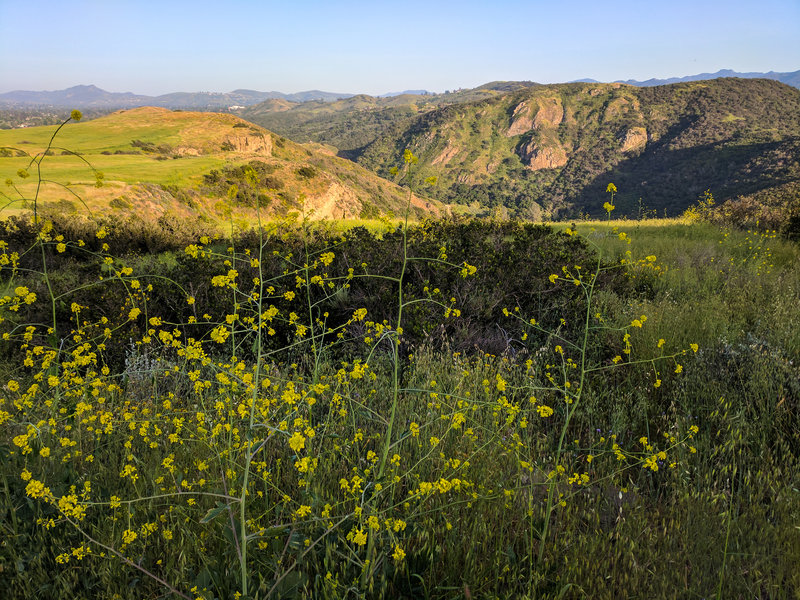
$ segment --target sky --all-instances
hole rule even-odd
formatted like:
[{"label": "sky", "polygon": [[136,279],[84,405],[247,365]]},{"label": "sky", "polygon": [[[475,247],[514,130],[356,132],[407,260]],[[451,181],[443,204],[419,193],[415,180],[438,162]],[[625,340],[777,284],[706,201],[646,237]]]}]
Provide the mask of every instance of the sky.
[{"label": "sky", "polygon": [[605,81],[683,76],[729,68],[739,72],[794,71],[800,69],[800,0],[682,0],[660,1],[569,0],[417,1],[256,0],[130,1],[108,0],[0,0],[0,92],[19,90],[56,90],[90,83],[108,91],[156,95],[179,91],[225,92],[240,88],[289,93],[314,89],[332,92],[378,94],[414,89],[436,92],[473,87],[495,80],[528,80],[551,84],[585,78]]}]

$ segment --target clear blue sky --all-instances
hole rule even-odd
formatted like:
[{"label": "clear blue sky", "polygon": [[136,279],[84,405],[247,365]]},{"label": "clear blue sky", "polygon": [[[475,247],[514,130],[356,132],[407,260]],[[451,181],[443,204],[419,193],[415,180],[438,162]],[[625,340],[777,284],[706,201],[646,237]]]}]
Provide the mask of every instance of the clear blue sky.
[{"label": "clear blue sky", "polygon": [[128,91],[153,95],[177,91],[230,91],[237,88],[289,92],[316,89],[337,92],[377,94],[408,89],[441,90],[476,86],[492,80],[531,80],[549,84],[588,77],[600,80],[661,78],[730,69],[741,71],[792,71],[800,69],[800,0],[695,0],[637,1],[591,0],[397,1],[239,0],[191,1],[47,0],[0,0],[0,92],[15,90],[56,90],[79,84],[93,84],[112,92]]}]

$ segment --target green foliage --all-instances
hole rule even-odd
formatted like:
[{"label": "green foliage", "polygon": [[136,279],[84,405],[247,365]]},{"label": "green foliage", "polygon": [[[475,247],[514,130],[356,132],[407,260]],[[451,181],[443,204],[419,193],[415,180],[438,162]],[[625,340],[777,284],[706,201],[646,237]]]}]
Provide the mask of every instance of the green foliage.
[{"label": "green foliage", "polygon": [[784,226],[783,231],[784,235],[788,238],[796,241],[800,241],[800,209],[796,208],[789,214],[789,216]]},{"label": "green foliage", "polygon": [[[301,141],[312,140],[334,144],[347,157],[385,177],[389,166],[400,162],[403,150],[410,147],[421,158],[416,178],[438,175],[441,183],[429,193],[441,201],[468,205],[475,203],[488,210],[500,205],[523,217],[535,204],[554,217],[574,217],[581,213],[602,215],[598,202],[609,179],[619,184],[618,214],[636,216],[640,199],[659,215],[680,215],[704,189],[712,189],[720,204],[741,196],[757,196],[761,202],[782,186],[799,181],[800,91],[777,82],[765,80],[720,79],[709,81],[643,88],[610,84],[563,84],[494,92],[492,96],[444,105],[433,104],[410,114],[376,101],[377,110],[365,110],[356,99],[313,108],[304,104],[287,111],[262,114],[254,107],[247,117]],[[563,151],[565,160],[548,162]],[[631,135],[639,130],[639,146]]]},{"label": "green foliage", "polygon": [[[684,217],[692,221],[703,221],[720,225],[745,229],[751,229],[763,232],[778,232],[790,239],[797,239],[797,216],[800,212],[800,182],[789,182],[779,186],[730,200],[721,205],[714,206],[712,197],[709,191],[705,193],[704,198],[699,200],[697,206],[691,207],[684,213]],[[712,198],[712,204],[707,202]]]},{"label": "green foliage", "polygon": [[254,207],[258,205],[265,207],[269,205],[269,192],[284,188],[284,181],[273,173],[278,169],[276,165],[255,160],[243,165],[225,165],[221,171],[215,169],[204,175],[205,193],[218,196],[224,196],[235,186],[236,191],[232,200],[239,205]]},{"label": "green foliage", "polygon": [[[645,253],[656,251],[661,272],[637,266],[628,277],[597,280],[597,308],[610,328],[587,347],[590,362],[604,367],[625,347],[613,326],[626,326],[631,314],[648,313],[647,323],[628,329],[640,366],[595,371],[585,382],[582,409],[574,414],[564,454],[597,483],[555,487],[568,501],[556,510],[540,562],[537,533],[547,517],[546,476],[520,467],[556,451],[565,413],[546,391],[535,393],[539,403],[527,409],[530,384],[545,376],[554,345],[579,340],[582,286],[573,284],[559,266],[590,265],[596,258],[579,237],[514,223],[449,220],[408,230],[408,257],[439,257],[431,263],[414,261],[404,283],[406,352],[414,356],[401,362],[402,399],[395,419],[403,426],[394,449],[412,469],[397,471],[407,493],[425,482],[471,481],[477,498],[454,491],[413,500],[411,507],[381,515],[407,524],[382,542],[372,595],[450,597],[466,587],[473,596],[570,597],[590,588],[596,598],[614,598],[622,585],[633,593],[669,594],[721,588],[723,598],[746,586],[773,598],[800,585],[792,565],[798,556],[790,534],[798,498],[786,491],[785,474],[797,470],[799,314],[790,296],[799,285],[797,251],[771,237],[758,256],[772,255],[772,270],[759,269],[746,236],[703,225],[636,225],[629,245],[609,225],[583,229],[586,239],[602,243],[604,254],[647,264]],[[283,357],[268,368],[278,394],[329,386],[312,406],[304,401],[290,408],[318,432],[297,454],[282,435],[266,441],[267,464],[286,463],[270,471],[270,485],[291,494],[293,501],[250,505],[250,514],[274,514],[274,526],[251,543],[252,593],[308,597],[344,595],[343,581],[358,586],[364,564],[338,558],[360,547],[347,534],[367,525],[345,511],[349,496],[339,485],[379,455],[383,416],[390,412],[392,359],[388,339],[364,344],[384,318],[391,324],[391,286],[382,282],[401,265],[399,231],[388,231],[380,238],[359,228],[334,236],[321,227],[267,231],[262,249],[256,234],[201,244],[176,230],[148,254],[138,239],[155,235],[107,221],[102,228],[73,221],[56,222],[45,245],[55,295],[66,294],[58,314],[59,335],[65,337],[75,301],[86,324],[107,316],[116,325],[101,354],[111,376],[99,389],[107,404],[134,412],[137,424],[152,421],[165,431],[156,448],[136,429],[117,416],[112,433],[81,444],[82,455],[68,456],[57,440],[75,435],[60,428],[70,423],[86,434],[73,384],[62,389],[69,419],[56,419],[58,434],[39,433],[33,455],[22,455],[12,439],[28,430],[15,420],[4,437],[7,526],[15,533],[0,555],[5,569],[26,575],[11,579],[10,597],[23,597],[45,588],[58,595],[119,593],[122,598],[156,594],[164,587],[145,574],[129,589],[133,568],[122,560],[72,555],[87,542],[63,522],[48,530],[34,521],[60,517],[54,507],[26,498],[25,468],[60,498],[91,480],[91,503],[84,525],[119,551],[124,529],[138,533],[126,555],[182,591],[229,597],[237,588],[238,512],[230,500],[194,495],[196,461],[207,461],[212,473],[226,464],[197,443],[196,409],[180,400],[196,394],[190,371],[213,383],[208,403],[238,394],[215,375],[229,373],[222,344],[207,367],[191,366],[166,345],[142,342],[149,332],[185,330],[180,339],[207,339],[222,315],[231,313],[231,289],[209,284],[232,261],[243,287],[252,277],[250,261],[260,253],[262,273],[289,273],[268,282],[277,287],[269,301],[283,314],[303,311],[304,294],[326,327],[346,334],[316,362],[305,344],[291,352],[296,326],[276,319],[264,356]],[[680,467],[646,471],[633,455],[630,467],[613,476],[618,463],[610,443],[632,448],[639,437],[698,426],[694,448],[668,451]],[[111,495],[134,501],[145,486],[170,473],[163,460],[172,455],[185,494],[109,508]],[[35,241],[37,227],[18,219],[5,224],[6,253]],[[46,298],[47,289],[26,273],[36,268],[36,256],[20,254],[13,283]],[[695,358],[679,358],[683,373],[659,362],[661,336],[669,352],[696,340],[702,346]],[[25,382],[36,372],[19,365],[17,342],[11,342],[3,359],[6,380]],[[457,265],[463,255],[480,258],[475,274],[465,278],[435,262],[443,256]],[[295,275],[307,278],[323,270],[336,289],[318,296],[318,285],[296,288]],[[130,438],[140,478],[135,485],[119,476],[130,463],[119,450]],[[147,315],[128,321],[131,281],[153,286],[132,299]],[[320,465],[300,488],[295,462],[308,455]],[[84,574],[77,579],[55,559],[65,551]],[[250,343],[240,330],[236,361],[250,362]],[[456,432],[451,423],[462,412],[476,437]],[[184,409],[183,445],[167,441]],[[103,244],[127,250],[104,268]],[[443,318],[452,289],[460,317]],[[340,320],[360,306],[368,307],[364,321]],[[47,309],[37,316],[38,301],[26,308],[31,321],[47,320]],[[306,276],[298,268],[308,255],[318,266]],[[687,560],[693,565],[691,577],[669,566]],[[427,283],[434,304],[415,303]],[[189,323],[205,310],[214,316],[207,325]],[[534,406],[554,406],[554,416],[542,419]],[[78,334],[89,339],[101,332],[87,324]],[[4,327],[25,322],[6,310]],[[523,325],[528,315],[536,315],[541,329]],[[411,422],[424,426],[419,438],[408,433]],[[644,577],[633,567],[643,561],[652,566]],[[33,457],[46,446],[57,460]],[[397,545],[406,554],[400,564],[391,559]],[[312,507],[309,518],[291,516],[304,506]],[[326,502],[330,504],[334,529],[323,516]],[[472,465],[453,470],[454,458]],[[301,292],[289,302],[283,291]],[[442,440],[432,453],[429,438]],[[83,459],[90,452],[99,470]],[[146,323],[158,315],[161,327]]]},{"label": "green foliage", "polygon": [[158,145],[152,142],[147,142],[135,139],[131,141],[131,146],[147,153],[151,153],[165,155],[170,155],[173,153],[173,149],[167,144],[160,144]]},{"label": "green foliage", "polygon": [[[433,298],[449,306],[451,297],[458,297],[464,318],[442,321],[441,309],[421,303],[408,309],[409,321],[404,338],[409,348],[447,343],[452,350],[485,352],[495,354],[526,352],[542,340],[532,335],[526,344],[520,341],[523,331],[511,322],[499,327],[504,307],[517,307],[552,327],[567,316],[571,327],[580,326],[575,316],[581,309],[581,299],[570,286],[555,294],[546,278],[566,263],[586,265],[594,256],[577,238],[555,233],[547,227],[520,223],[453,219],[423,223],[408,230],[408,248],[411,256],[445,256],[453,264],[471,263],[478,272],[468,279],[439,262],[417,264],[404,283],[404,292],[408,298]],[[161,308],[162,317],[173,322],[186,322],[196,310],[175,299],[176,289],[191,289],[211,314],[224,312],[229,302],[227,295],[216,292],[210,281],[197,281],[198,262],[182,251],[202,235],[203,225],[165,216],[153,225],[134,220],[108,219],[98,223],[52,218],[53,225],[67,244],[81,244],[90,252],[100,252],[106,242],[137,272],[146,271],[153,280],[150,301]],[[354,311],[363,306],[377,323],[392,318],[393,288],[387,278],[403,264],[401,228],[377,233],[358,226],[341,232],[312,228],[305,240],[290,226],[262,244],[261,268],[278,274],[286,269],[285,255],[300,255],[306,246],[313,255],[332,248],[337,256],[327,269],[330,278],[345,279],[353,266],[357,275],[345,293],[332,296],[313,288],[309,293],[317,312],[328,312],[327,322],[334,328],[347,322]],[[74,301],[86,306],[84,317],[94,319],[113,310],[113,305],[124,301],[124,288],[97,296],[94,283],[104,270],[93,266],[93,253],[85,264],[74,255],[59,253],[50,247],[46,254],[57,274],[53,289],[59,297],[78,287],[86,292],[74,294]],[[33,243],[36,229],[25,219],[8,219],[2,238],[19,247]],[[231,241],[235,247],[256,254],[260,233],[248,232]],[[294,327],[277,327],[270,347],[282,347],[291,343]],[[225,256],[201,262],[201,272],[210,273],[224,270]],[[150,254],[175,253],[176,261],[154,262],[138,254],[144,250]],[[32,255],[21,258],[20,267],[33,270],[38,258]],[[69,302],[60,302],[58,320],[69,320]],[[627,287],[624,281],[608,277],[602,285]],[[239,268],[242,277],[251,278],[257,273],[246,265]],[[100,228],[107,234],[100,241],[94,233]],[[119,358],[125,353],[123,346],[112,353]],[[291,302],[275,301],[277,307],[291,306]],[[42,292],[40,284],[29,282],[33,289]],[[198,324],[196,334],[210,330]],[[46,319],[46,311],[35,318]]]},{"label": "green foliage", "polygon": [[313,167],[307,166],[303,166],[296,171],[299,176],[308,179],[314,178],[317,174],[317,171]]},{"label": "green foliage", "polygon": [[[707,223],[582,223],[563,230],[511,222],[452,219],[386,228],[380,236],[358,227],[342,232],[324,224],[273,225],[226,239],[207,235],[184,219],[166,216],[157,228],[117,221],[15,219],[4,222],[0,242],[0,446],[1,580],[10,598],[53,597],[313,598],[488,597],[560,598],[637,596],[736,597],[744,589],[761,597],[784,597],[800,590],[796,479],[800,466],[800,307],[800,249],[772,234],[719,229]],[[244,166],[230,193],[262,180],[255,166]],[[417,157],[407,148],[397,176],[409,182]],[[611,183],[609,215],[618,199]]]}]

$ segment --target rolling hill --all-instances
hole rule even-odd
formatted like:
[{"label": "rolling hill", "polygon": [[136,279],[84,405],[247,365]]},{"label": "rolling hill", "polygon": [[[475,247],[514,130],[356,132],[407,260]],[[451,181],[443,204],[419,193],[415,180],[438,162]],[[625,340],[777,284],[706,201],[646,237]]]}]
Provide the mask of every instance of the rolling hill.
[{"label": "rolling hill", "polygon": [[645,210],[676,215],[694,202],[708,188],[721,201],[752,195],[766,196],[773,189],[783,198],[796,198],[800,180],[800,90],[770,80],[729,78],[652,87],[580,83],[528,87],[479,101],[466,102],[434,109],[396,123],[373,141],[354,152],[343,153],[376,172],[385,176],[407,147],[420,157],[417,177],[438,176],[435,197],[444,202],[472,205],[475,210],[504,206],[520,216],[573,217],[583,213],[601,214],[608,182],[617,184],[617,213],[633,215]]},{"label": "rolling hill", "polygon": [[543,85],[532,82],[492,82],[478,88],[437,95],[400,95],[381,99],[363,95],[328,103],[310,102],[297,104],[269,101],[242,110],[241,116],[298,141],[313,140],[336,147],[339,154],[386,176],[407,147],[420,156],[419,178],[438,176],[435,196],[444,202],[471,206],[472,212],[484,212],[501,206],[520,216],[576,216],[583,213],[599,214],[607,183],[613,181],[619,190],[617,214],[675,214],[692,204],[708,188],[721,200],[756,199],[759,204],[775,199],[778,210],[798,196],[800,170],[797,161],[800,133],[799,90],[774,80],[715,78],[663,86],[586,83]]},{"label": "rolling hill", "polygon": [[509,92],[541,85],[531,82],[506,82],[498,81],[488,83],[473,89],[460,90],[441,94],[404,94],[376,97],[363,94],[330,102],[315,101],[298,103],[276,100],[270,100],[245,108],[237,113],[243,118],[299,142],[315,141],[335,146],[344,157],[355,158],[365,146],[386,131],[402,123],[409,122],[418,116],[449,105],[490,99]]},{"label": "rolling hill", "polygon": [[[303,211],[317,218],[358,218],[400,213],[406,207],[407,195],[402,188],[318,146],[304,147],[229,114],[173,111],[153,106],[120,111],[91,121],[69,124],[63,128],[41,166],[45,181],[39,196],[38,208],[63,213],[106,213],[155,218],[167,212],[219,221],[231,215],[244,221],[252,220],[259,205],[264,216],[275,217]],[[5,215],[30,209],[36,186],[35,177],[19,178],[18,171],[29,167],[30,157],[44,151],[55,127],[37,127],[0,131],[0,178],[12,182],[4,187]],[[437,203],[414,197],[412,210],[416,216],[440,211]],[[97,171],[103,174],[101,187],[96,186]]]}]

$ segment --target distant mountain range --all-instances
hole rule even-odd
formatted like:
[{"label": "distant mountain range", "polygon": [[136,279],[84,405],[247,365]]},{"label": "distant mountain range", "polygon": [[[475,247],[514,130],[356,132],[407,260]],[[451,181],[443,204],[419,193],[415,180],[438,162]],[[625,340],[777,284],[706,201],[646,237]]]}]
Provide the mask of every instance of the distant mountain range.
[{"label": "distant mountain range", "polygon": [[168,108],[197,109],[225,109],[235,106],[248,106],[272,99],[280,99],[297,103],[311,101],[330,101],[353,96],[353,94],[335,93],[313,90],[289,94],[278,92],[261,92],[252,90],[238,89],[228,93],[206,92],[179,92],[155,96],[140,95],[128,92],[122,93],[109,92],[92,85],[79,85],[64,90],[52,91],[14,91],[0,94],[0,106],[45,106],[79,108],[106,108],[111,109],[153,106]]},{"label": "distant mountain range", "polygon": [[[713,73],[704,73],[682,77],[676,77],[664,79],[658,79],[652,78],[644,81],[632,80],[616,80],[617,83],[622,83],[639,87],[647,87],[686,82],[732,77],[750,79],[759,78],[776,80],[796,88],[800,88],[800,70],[792,72],[738,72],[728,69],[724,69]],[[591,83],[600,83],[600,81],[592,79],[581,79],[574,82]]]},{"label": "distant mountain range", "polygon": [[[288,94],[274,91],[266,92],[244,89],[238,89],[227,93],[213,92],[178,92],[155,96],[142,95],[129,92],[119,93],[106,91],[94,85],[79,85],[64,90],[50,91],[13,91],[0,94],[0,108],[20,108],[29,106],[107,109],[131,108],[142,106],[155,106],[177,109],[229,109],[233,107],[248,107],[270,100],[282,100],[293,103],[314,101],[331,102],[356,96],[350,93],[336,93],[312,90]],[[743,73],[725,69],[717,72],[665,79],[649,79],[645,81],[627,80],[618,82],[640,87],[646,87],[674,83],[713,79],[725,77],[760,78],[776,80],[800,89],[800,70],[792,72]],[[540,85],[530,81],[513,82],[492,82],[475,88],[458,90],[451,93],[463,95],[468,92],[497,91],[507,91]],[[450,93],[438,94],[419,89],[382,94],[377,98],[392,98],[398,96],[450,96]],[[600,83],[593,79],[582,79],[575,82]]]}]

